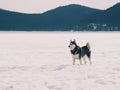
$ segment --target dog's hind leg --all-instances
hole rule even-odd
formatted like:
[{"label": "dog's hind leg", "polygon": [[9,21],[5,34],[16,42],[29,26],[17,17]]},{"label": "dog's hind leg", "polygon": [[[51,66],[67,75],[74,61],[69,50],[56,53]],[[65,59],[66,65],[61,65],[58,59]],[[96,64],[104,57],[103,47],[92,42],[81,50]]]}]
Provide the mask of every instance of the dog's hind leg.
[{"label": "dog's hind leg", "polygon": [[83,60],[79,59],[80,64],[82,65],[82,61]]},{"label": "dog's hind leg", "polygon": [[92,64],[91,57],[91,53],[90,51],[87,55],[87,56],[89,60],[90,64]]},{"label": "dog's hind leg", "polygon": [[92,64],[91,57],[91,55],[89,59],[90,63],[91,64]]}]

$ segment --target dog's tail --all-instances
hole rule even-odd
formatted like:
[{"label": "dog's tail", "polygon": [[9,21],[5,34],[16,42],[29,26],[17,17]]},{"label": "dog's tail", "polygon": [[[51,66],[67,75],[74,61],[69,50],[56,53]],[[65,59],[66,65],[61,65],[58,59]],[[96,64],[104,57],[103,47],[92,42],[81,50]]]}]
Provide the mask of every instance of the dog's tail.
[{"label": "dog's tail", "polygon": [[89,42],[85,45],[87,46],[89,50],[91,50],[91,46]]}]

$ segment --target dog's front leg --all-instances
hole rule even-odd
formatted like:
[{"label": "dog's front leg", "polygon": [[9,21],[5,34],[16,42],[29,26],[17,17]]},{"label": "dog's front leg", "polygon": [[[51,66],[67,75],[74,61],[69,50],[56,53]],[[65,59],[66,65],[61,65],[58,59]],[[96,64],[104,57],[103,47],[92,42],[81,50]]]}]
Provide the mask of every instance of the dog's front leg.
[{"label": "dog's front leg", "polygon": [[75,65],[75,59],[73,59],[73,65]]},{"label": "dog's front leg", "polygon": [[86,57],[84,55],[83,59],[85,64],[88,63],[86,61]]}]

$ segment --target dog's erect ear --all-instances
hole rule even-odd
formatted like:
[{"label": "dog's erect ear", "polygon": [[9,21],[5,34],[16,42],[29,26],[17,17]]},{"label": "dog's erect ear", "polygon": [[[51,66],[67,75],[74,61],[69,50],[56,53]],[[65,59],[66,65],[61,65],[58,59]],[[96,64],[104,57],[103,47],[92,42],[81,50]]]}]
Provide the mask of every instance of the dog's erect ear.
[{"label": "dog's erect ear", "polygon": [[75,44],[76,42],[76,40],[74,39]]}]

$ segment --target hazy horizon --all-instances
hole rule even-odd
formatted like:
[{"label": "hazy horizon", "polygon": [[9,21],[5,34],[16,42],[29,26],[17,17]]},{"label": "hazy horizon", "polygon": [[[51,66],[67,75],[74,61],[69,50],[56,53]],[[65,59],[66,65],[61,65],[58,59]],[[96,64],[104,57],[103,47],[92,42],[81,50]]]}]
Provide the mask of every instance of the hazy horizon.
[{"label": "hazy horizon", "polygon": [[106,9],[114,5],[119,2],[120,2],[119,0],[108,0],[110,1],[106,0],[93,0],[95,1],[91,0],[68,0],[70,1],[66,0],[60,0],[62,1],[56,0],[47,1],[35,0],[24,0],[26,1],[22,0],[18,1],[20,0],[13,0],[9,1],[5,0],[0,0],[0,8],[3,9],[4,9],[17,12],[28,13],[42,13],[52,9],[56,8],[60,6],[63,6],[71,4],[77,4],[93,8],[100,9]]}]

